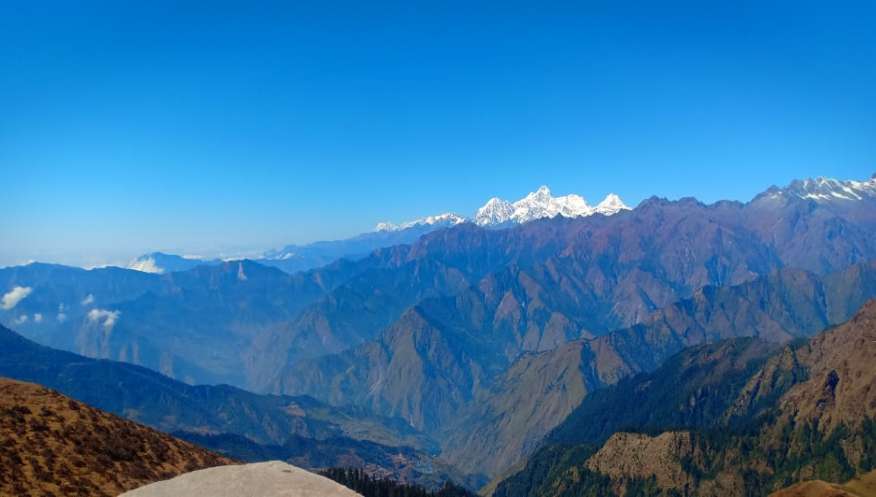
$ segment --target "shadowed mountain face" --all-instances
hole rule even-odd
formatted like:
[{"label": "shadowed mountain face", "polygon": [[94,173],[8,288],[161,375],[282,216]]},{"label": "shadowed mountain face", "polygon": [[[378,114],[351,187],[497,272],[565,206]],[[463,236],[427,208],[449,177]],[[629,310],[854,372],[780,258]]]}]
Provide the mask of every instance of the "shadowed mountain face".
[{"label": "shadowed mountain face", "polygon": [[0,495],[45,497],[50,496],[115,496],[124,491],[183,473],[217,465],[231,464],[231,460],[132,422],[124,420],[39,386],[0,378],[0,469]]},{"label": "shadowed mountain face", "polygon": [[[435,444],[400,420],[375,416],[360,408],[340,408],[330,407],[309,397],[267,396],[254,394],[228,386],[190,386],[141,367],[112,361],[91,359],[37,345],[0,326],[0,375],[39,383],[110,412],[198,442],[209,441],[205,445],[239,459],[256,460],[261,456],[275,458],[281,455],[307,467],[324,467],[342,464],[368,468],[373,472],[420,481],[423,473],[436,473],[440,470],[430,468]],[[283,451],[271,453],[271,447],[283,447]]]},{"label": "shadowed mountain face", "polygon": [[[739,341],[697,348],[676,357],[651,374],[638,377],[591,396],[549,439],[555,444],[539,451],[521,472],[501,483],[494,494],[498,496],[583,495],[627,495],[645,491],[647,495],[763,495],[800,479],[813,478],[839,483],[876,468],[876,390],[876,361],[876,302],[870,302],[852,319],[809,340],[769,354],[756,341]],[[623,410],[635,402],[637,410]]]},{"label": "shadowed mountain face", "polygon": [[[580,333],[575,319],[547,306],[562,308],[561,291],[542,299],[541,288],[523,277],[503,280],[511,291],[488,292],[499,287],[495,277],[486,278],[485,291],[470,290],[455,297],[429,300],[411,309],[375,341],[338,355],[305,362],[287,371],[282,390],[306,393],[332,403],[365,405],[383,414],[401,417],[442,441],[442,457],[459,466],[494,476],[524,459],[589,393],[638,373],[654,370],[669,357],[687,347],[734,337],[755,337],[775,343],[808,336],[849,318],[859,305],[876,295],[876,264],[864,264],[836,274],[821,276],[789,268],[737,286],[704,288],[689,298],[660,310],[640,324],[598,337],[573,341],[536,354],[526,353],[527,336],[546,336],[557,332],[556,345]],[[516,284],[523,279],[529,286]]]}]

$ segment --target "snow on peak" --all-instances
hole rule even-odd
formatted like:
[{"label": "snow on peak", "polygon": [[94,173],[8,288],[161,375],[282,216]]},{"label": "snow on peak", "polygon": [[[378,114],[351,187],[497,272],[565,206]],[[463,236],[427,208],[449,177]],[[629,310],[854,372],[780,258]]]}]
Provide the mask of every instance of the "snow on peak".
[{"label": "snow on peak", "polygon": [[612,215],[624,210],[631,210],[621,199],[616,193],[609,193],[595,208],[596,212],[605,215]]},{"label": "snow on peak", "polygon": [[792,181],[786,188],[772,188],[766,192],[768,198],[778,198],[788,196],[820,202],[841,201],[855,201],[867,199],[876,200],[876,175],[865,181],[849,180],[839,180],[831,178],[821,177]]},{"label": "snow on peak", "polygon": [[466,218],[453,213],[438,214],[440,215],[429,216],[404,223],[396,224],[388,222],[384,222],[378,223],[375,229],[377,231],[399,231],[410,228],[420,226],[452,226],[466,222]]},{"label": "snow on peak", "polygon": [[475,223],[479,225],[490,225],[501,224],[509,221],[516,208],[509,202],[499,198],[493,197],[487,201],[485,205],[478,209],[475,215]]},{"label": "snow on peak", "polygon": [[[476,211],[472,221],[480,226],[496,226],[511,223],[521,224],[533,220],[561,216],[571,218],[589,216],[595,214],[612,215],[624,210],[629,210],[617,194],[610,193],[596,207],[590,206],[582,196],[575,194],[554,197],[548,186],[544,185],[513,203],[497,197],[492,197]],[[455,214],[447,213],[436,216],[432,216],[401,224],[379,223],[376,227],[376,231],[398,231],[417,226],[452,226],[468,220]]]},{"label": "snow on peak", "polygon": [[541,186],[538,190],[530,193],[524,198],[513,203],[514,211],[510,220],[517,223],[524,223],[535,219],[550,218],[560,215],[567,217],[578,217],[593,214],[593,208],[587,204],[583,197],[573,194],[557,197],[553,197],[550,190],[547,186]]},{"label": "snow on peak", "polygon": [[588,216],[596,213],[611,215],[621,211],[629,209],[616,194],[610,194],[595,208],[589,205],[584,198],[576,194],[554,197],[548,186],[542,186],[518,201],[511,203],[495,197],[491,199],[482,207],[478,211],[475,217],[475,222],[482,226],[502,224],[511,222],[516,223],[524,223],[532,220],[560,216],[572,218]]}]

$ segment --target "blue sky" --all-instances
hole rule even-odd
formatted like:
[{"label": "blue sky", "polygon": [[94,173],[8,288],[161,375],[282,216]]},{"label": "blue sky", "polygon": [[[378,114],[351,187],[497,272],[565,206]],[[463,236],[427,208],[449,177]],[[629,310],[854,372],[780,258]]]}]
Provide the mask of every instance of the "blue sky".
[{"label": "blue sky", "polygon": [[379,220],[399,221],[448,210],[469,214],[491,195],[514,199],[545,183],[557,193],[577,192],[594,203],[613,190],[632,205],[649,196],[748,199],[768,186],[807,176],[868,178],[876,169],[876,11],[871,2],[492,2],[281,2],[156,2],[3,2],[0,6],[0,176],[5,192],[0,218],[0,265],[35,259],[84,264],[117,261],[154,249],[201,253],[275,247],[286,243],[338,238],[368,230]]}]

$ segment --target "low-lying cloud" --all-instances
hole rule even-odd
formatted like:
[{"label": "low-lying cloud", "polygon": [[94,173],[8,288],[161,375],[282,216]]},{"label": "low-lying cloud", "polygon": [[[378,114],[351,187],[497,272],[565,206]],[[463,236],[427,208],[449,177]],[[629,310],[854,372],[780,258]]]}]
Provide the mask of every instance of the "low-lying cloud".
[{"label": "low-lying cloud", "polygon": [[164,269],[158,266],[154,258],[149,258],[135,261],[128,266],[129,269],[137,270],[138,271],[156,274],[164,274]]},{"label": "low-lying cloud", "polygon": [[87,317],[88,321],[93,324],[101,324],[106,331],[111,331],[120,316],[120,311],[111,311],[103,309],[92,309],[88,312]]},{"label": "low-lying cloud", "polygon": [[0,307],[5,310],[11,310],[20,302],[33,292],[31,287],[25,287],[17,286],[2,296],[2,301],[0,301]]}]

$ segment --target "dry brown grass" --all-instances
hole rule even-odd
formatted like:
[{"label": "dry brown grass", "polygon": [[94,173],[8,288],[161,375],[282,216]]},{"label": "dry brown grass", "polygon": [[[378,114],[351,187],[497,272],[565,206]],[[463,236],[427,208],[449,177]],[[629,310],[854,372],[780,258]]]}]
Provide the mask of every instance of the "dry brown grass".
[{"label": "dry brown grass", "polygon": [[819,480],[803,482],[771,494],[770,497],[876,497],[876,471],[872,471],[843,485],[827,483]]},{"label": "dry brown grass", "polygon": [[32,497],[71,496],[115,496],[127,490],[194,470],[231,463],[228,459],[138,424],[117,417],[68,398],[56,392],[36,385],[0,378],[0,496]]}]

